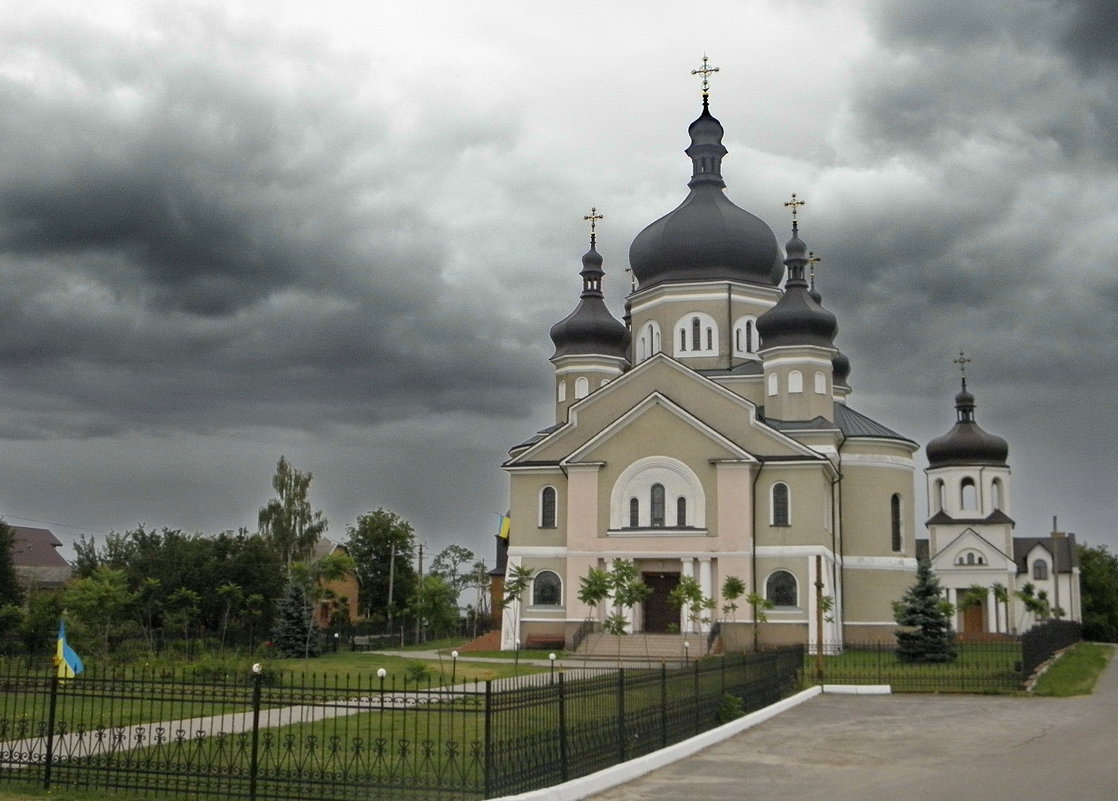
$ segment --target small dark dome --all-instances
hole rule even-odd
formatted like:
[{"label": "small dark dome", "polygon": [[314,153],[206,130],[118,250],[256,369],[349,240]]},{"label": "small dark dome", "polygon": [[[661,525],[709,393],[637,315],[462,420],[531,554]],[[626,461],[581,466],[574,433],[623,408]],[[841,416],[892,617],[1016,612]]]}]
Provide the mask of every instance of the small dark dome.
[{"label": "small dark dome", "polygon": [[974,465],[1007,466],[1008,447],[1007,440],[982,430],[974,420],[975,399],[967,389],[964,377],[961,391],[956,396],[957,422],[948,433],[929,442],[925,448],[930,468],[958,465]]},{"label": "small dark dome", "polygon": [[550,335],[556,349],[552,358],[574,354],[589,354],[613,356],[627,358],[631,335],[627,327],[612,315],[605,304],[601,290],[602,268],[603,259],[591,244],[591,248],[582,258],[583,291],[577,307],[573,312],[550,329]]},{"label": "small dark dome", "polygon": [[704,100],[703,113],[688,127],[692,143],[686,152],[693,162],[693,175],[689,184],[690,194],[676,209],[652,223],[637,235],[629,250],[630,265],[641,289],[666,281],[711,280],[734,280],[773,286],[778,285],[783,275],[779,247],[771,228],[757,217],[732,203],[723,192],[725,185],[721,175],[721,159],[727,152],[722,143],[723,127],[710,113]]},{"label": "small dark dome", "polygon": [[793,236],[786,246],[788,255],[784,262],[789,270],[789,278],[786,284],[784,294],[775,306],[760,316],[757,321],[757,330],[761,337],[762,348],[790,345],[813,345],[832,348],[834,337],[837,332],[837,320],[834,314],[821,306],[809,289],[804,277],[804,269],[808,260],[806,244],[799,238],[794,222]]},{"label": "small dark dome", "polygon": [[848,380],[851,370],[851,363],[849,357],[838,351],[832,359],[833,377],[834,383],[845,386],[849,386]]}]

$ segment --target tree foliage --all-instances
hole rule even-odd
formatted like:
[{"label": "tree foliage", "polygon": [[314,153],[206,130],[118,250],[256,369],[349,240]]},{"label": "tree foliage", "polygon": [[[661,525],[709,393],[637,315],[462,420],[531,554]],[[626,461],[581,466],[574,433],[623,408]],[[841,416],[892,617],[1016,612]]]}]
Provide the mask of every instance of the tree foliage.
[{"label": "tree foliage", "polygon": [[456,596],[469,587],[474,586],[475,575],[468,566],[475,563],[476,555],[472,550],[456,544],[451,544],[438,553],[431,562],[429,573],[442,579],[455,590]]},{"label": "tree foliage", "polygon": [[897,623],[907,628],[896,632],[898,659],[907,662],[946,662],[955,660],[957,653],[950,617],[952,610],[951,604],[942,598],[939,582],[927,560],[920,560],[915,584],[907,590],[901,600],[893,603],[894,616]]},{"label": "tree foliage", "polygon": [[321,511],[312,508],[308,497],[312,474],[294,469],[282,455],[278,462],[272,484],[277,496],[261,509],[258,516],[259,532],[271,546],[285,565],[305,559],[310,555],[315,544],[327,528],[327,522]]},{"label": "tree foliage", "polygon": [[[247,629],[271,621],[274,600],[281,595],[285,582],[283,566],[263,538],[246,532],[224,533],[212,537],[170,529],[150,530],[142,527],[123,533],[111,533],[102,542],[82,536],[77,544],[76,576],[79,580],[91,577],[104,568],[120,571],[124,575],[126,589],[132,598],[125,615],[137,623],[152,647],[159,631],[223,631],[235,624]],[[240,588],[239,598],[216,590],[226,585],[235,585]],[[243,601],[252,595],[264,600],[250,611]],[[193,607],[188,620],[182,618],[188,606]],[[190,598],[197,598],[195,603],[183,605]]]},{"label": "tree foliage", "polygon": [[1078,549],[1080,566],[1080,581],[1083,627],[1083,635],[1085,639],[1104,642],[1118,642],[1118,556],[1110,552],[1106,546],[1093,546],[1079,545]]},{"label": "tree foliage", "polygon": [[408,614],[418,619],[422,629],[427,636],[437,638],[453,634],[458,628],[459,614],[457,602],[458,592],[453,586],[440,576],[429,574],[421,578],[408,606]]},{"label": "tree foliage", "polygon": [[[414,531],[410,524],[394,512],[380,508],[358,517],[355,525],[348,527],[346,547],[354,562],[361,588],[358,606],[364,615],[375,618],[389,619],[405,607],[407,601],[415,595],[418,577],[413,565],[415,552]],[[390,583],[392,592],[389,598]]]},{"label": "tree foliage", "polygon": [[14,542],[14,530],[0,519],[0,605],[10,605],[17,606],[23,603],[24,597],[23,589],[18,580],[15,569],[13,556]]}]

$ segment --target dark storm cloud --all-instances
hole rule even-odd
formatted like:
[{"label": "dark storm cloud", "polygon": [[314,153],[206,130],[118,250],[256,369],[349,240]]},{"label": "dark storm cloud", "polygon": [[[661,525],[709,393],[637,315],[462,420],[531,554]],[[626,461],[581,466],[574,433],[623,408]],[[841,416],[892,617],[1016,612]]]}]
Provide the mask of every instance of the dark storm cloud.
[{"label": "dark storm cloud", "polygon": [[[520,392],[492,393],[492,386],[519,387],[528,359],[515,331],[491,320],[491,309],[456,302],[444,277],[455,235],[426,208],[440,187],[428,183],[433,170],[509,138],[509,128],[463,115],[452,129],[393,131],[385,107],[357,100],[367,65],[309,39],[269,41],[231,28],[220,14],[199,14],[173,33],[149,39],[96,26],[39,25],[32,17],[8,31],[12,68],[0,77],[0,135],[10,156],[0,163],[0,366],[11,393],[3,434],[9,437],[100,436],[134,429],[216,431],[259,425],[311,429],[449,411],[524,412]],[[472,332],[488,322],[488,347],[479,348]]]}]

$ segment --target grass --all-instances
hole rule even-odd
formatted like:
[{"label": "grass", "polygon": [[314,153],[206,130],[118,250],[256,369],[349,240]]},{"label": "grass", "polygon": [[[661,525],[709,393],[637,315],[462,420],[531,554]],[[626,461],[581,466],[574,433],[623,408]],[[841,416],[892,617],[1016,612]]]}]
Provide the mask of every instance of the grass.
[{"label": "grass", "polygon": [[[1020,681],[1015,664],[1021,659],[1020,648],[1014,644],[978,643],[960,643],[956,660],[946,663],[902,663],[891,648],[867,648],[848,647],[842,654],[825,656],[823,682],[833,684],[890,684],[895,692],[1016,692]],[[817,684],[815,656],[808,655],[805,660],[804,680],[806,685]]]},{"label": "grass", "polygon": [[1083,642],[1066,652],[1056,660],[1037,682],[1033,691],[1035,695],[1050,697],[1067,697],[1091,694],[1099,677],[1111,658],[1114,650],[1113,646],[1094,643]]}]

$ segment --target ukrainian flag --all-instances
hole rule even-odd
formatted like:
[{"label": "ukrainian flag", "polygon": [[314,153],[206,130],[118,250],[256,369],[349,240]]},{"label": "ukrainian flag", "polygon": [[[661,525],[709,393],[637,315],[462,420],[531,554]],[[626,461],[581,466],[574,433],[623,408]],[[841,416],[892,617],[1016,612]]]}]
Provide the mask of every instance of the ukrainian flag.
[{"label": "ukrainian flag", "polygon": [[504,515],[499,515],[500,518],[498,534],[497,536],[503,539],[508,539],[510,534],[511,522],[509,513]]},{"label": "ukrainian flag", "polygon": [[54,660],[57,670],[57,677],[62,679],[73,678],[84,671],[84,666],[82,661],[75,651],[69,646],[66,639],[65,624],[64,620],[60,620],[59,630]]}]

